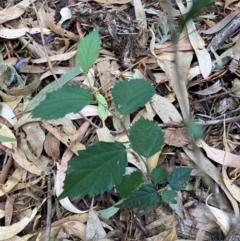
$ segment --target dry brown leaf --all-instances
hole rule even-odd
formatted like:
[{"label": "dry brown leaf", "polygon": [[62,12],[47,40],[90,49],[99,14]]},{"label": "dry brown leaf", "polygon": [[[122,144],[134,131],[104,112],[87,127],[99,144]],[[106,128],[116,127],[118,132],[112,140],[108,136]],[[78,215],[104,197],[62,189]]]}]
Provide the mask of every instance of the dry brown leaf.
[{"label": "dry brown leaf", "polygon": [[35,216],[38,210],[37,208],[34,208],[30,217],[25,217],[18,222],[13,224],[10,226],[4,227],[0,227],[0,240],[2,241],[6,239],[12,238],[13,237],[23,230]]},{"label": "dry brown leaf", "polygon": [[226,187],[225,184],[222,179],[221,175],[219,171],[212,163],[209,159],[204,156],[200,148],[195,148],[195,150],[190,150],[186,147],[182,147],[185,152],[197,166],[217,183],[222,189],[223,190],[230,201],[232,205],[235,215],[238,219],[239,215],[239,209],[237,201],[234,199],[229,191]]},{"label": "dry brown leaf", "polygon": [[5,93],[0,90],[0,96],[4,102],[13,101],[17,98],[15,96],[11,96]]},{"label": "dry brown leaf", "polygon": [[226,212],[223,211],[217,208],[207,205],[210,210],[216,219],[217,221],[217,223],[220,227],[225,236],[227,235],[230,229],[231,222],[229,217]]},{"label": "dry brown leaf", "polygon": [[26,241],[24,239],[18,236],[14,236],[14,237],[7,239],[3,240],[6,241]]},{"label": "dry brown leaf", "polygon": [[51,157],[53,160],[57,160],[60,159],[60,141],[53,135],[49,132],[48,134],[47,132],[46,138],[44,142],[44,149],[47,155]]},{"label": "dry brown leaf", "polygon": [[26,86],[24,86],[24,87],[20,89],[21,88],[14,88],[6,91],[9,95],[16,96],[24,96],[30,94],[31,94],[36,91],[41,83],[41,79],[40,81],[39,78],[34,78],[33,81]]},{"label": "dry brown leaf", "polygon": [[148,158],[147,165],[149,173],[151,173],[153,169],[157,166],[159,160],[159,156],[161,152],[160,151],[156,153],[152,156]]},{"label": "dry brown leaf", "polygon": [[[48,167],[49,162],[46,163],[46,162],[41,159],[41,156],[37,157],[34,155],[32,150],[31,149],[30,145],[29,145],[27,140],[26,139],[23,135],[20,135],[19,147],[25,155],[30,162],[35,164],[42,172],[47,172],[51,171],[52,168],[49,165]],[[40,155],[42,154],[39,151]]]},{"label": "dry brown leaf", "polygon": [[9,177],[7,183],[6,181],[6,185],[5,183],[0,190],[0,197],[5,195],[5,194],[9,192],[17,185],[21,178],[20,172],[19,169],[16,169],[12,175],[12,176]]},{"label": "dry brown leaf", "polygon": [[177,236],[176,229],[175,225],[174,225],[171,231],[163,240],[164,241],[175,241],[178,237]]},{"label": "dry brown leaf", "polygon": [[51,125],[46,122],[44,122],[43,121],[42,126],[51,133],[58,139],[63,143],[76,154],[78,150],[77,149],[75,145],[74,147],[75,141],[78,137],[78,132],[76,132],[70,136],[67,135],[61,131],[56,128],[51,126]]},{"label": "dry brown leaf", "polygon": [[68,38],[73,40],[77,42],[80,40],[80,36],[73,33],[62,28],[58,25],[54,23],[52,16],[48,13],[45,12],[43,7],[40,8],[41,13],[44,18],[44,21],[47,26],[54,32],[65,38]]},{"label": "dry brown leaf", "polygon": [[193,93],[196,93],[194,94],[205,95],[210,95],[216,93],[222,89],[222,85],[219,79],[218,81],[217,81],[212,85],[210,87],[203,89],[205,90],[201,90]]},{"label": "dry brown leaf", "polygon": [[69,235],[73,235],[80,238],[81,240],[86,241],[87,241],[85,231],[86,233],[85,229],[86,231],[86,225],[81,222],[75,221],[71,221],[67,222],[61,225],[63,226],[66,231]]},{"label": "dry brown leaf", "polygon": [[8,8],[4,9],[0,11],[0,24],[17,18],[21,16],[26,10],[25,10],[31,3],[37,1],[35,0],[24,0]]},{"label": "dry brown leaf", "polygon": [[96,65],[98,71],[100,82],[102,87],[102,91],[104,92],[110,90],[110,89],[113,85],[114,82],[112,81],[113,75],[112,77],[112,73],[114,73],[114,71],[118,71],[119,65],[118,67],[117,61],[111,61],[111,63],[109,59],[104,59],[103,61],[99,61]]},{"label": "dry brown leaf", "polygon": [[13,100],[5,101],[5,105],[6,104],[13,110],[14,110],[15,113],[15,108],[17,108],[19,104],[19,103],[24,99],[22,98],[27,99],[22,96],[18,97],[13,97],[16,99]]},{"label": "dry brown leaf", "polygon": [[[67,169],[68,165],[68,161],[72,158],[73,154],[73,152],[67,149],[64,153],[62,157],[60,165],[57,164],[58,168],[56,175],[55,182],[55,186],[56,196],[58,196],[62,193],[63,189],[63,183],[65,179],[66,173],[65,173]],[[76,208],[70,201],[68,197],[64,198],[59,201],[62,206],[67,210],[74,213],[84,213],[88,211],[89,210],[83,211],[82,211]],[[89,123],[85,121],[81,126],[78,131],[79,132],[79,136],[77,140],[79,142],[81,141],[89,127],[90,124]],[[82,149],[86,148],[83,145]]]},{"label": "dry brown leaf", "polygon": [[205,232],[209,230],[217,227],[217,224],[215,222],[211,222],[207,224],[200,228],[196,236],[196,241],[200,241],[204,240]]},{"label": "dry brown leaf", "polygon": [[[64,224],[67,223],[69,226],[69,222],[75,222],[79,223],[79,222],[83,223],[87,222],[88,214],[78,214],[76,215],[72,215],[59,220],[51,224],[51,237],[56,237],[61,230]],[[46,232],[44,229],[43,231],[39,233],[37,239],[36,237],[36,241],[45,241],[45,236]]]},{"label": "dry brown leaf", "polygon": [[198,146],[204,149],[208,157],[212,160],[222,165],[230,167],[240,168],[240,157],[239,155],[235,155],[231,153],[228,153],[222,150],[219,150],[215,148],[209,146],[202,140],[201,139],[198,143]]},{"label": "dry brown leaf", "polygon": [[191,143],[191,141],[187,131],[186,128],[181,128],[173,129],[167,128],[169,129],[164,130],[165,134],[165,141],[168,145],[177,147],[181,147],[187,145]]},{"label": "dry brown leaf", "polygon": [[13,146],[12,154],[13,158],[18,164],[20,166],[25,170],[29,172],[38,176],[42,175],[42,173],[40,169],[35,165],[34,164],[29,162],[26,157],[24,153],[18,148],[15,146]]},{"label": "dry brown leaf", "polygon": [[[13,39],[18,38],[24,36],[27,32],[31,34],[41,33],[40,32],[40,28],[26,28],[28,27],[17,29],[12,29],[4,28],[1,24],[0,26],[0,37],[2,38],[9,39]],[[43,29],[44,34],[50,34],[50,31],[47,29]]]},{"label": "dry brown leaf", "polygon": [[10,192],[13,192],[18,190],[25,189],[31,187],[35,185],[40,181],[45,178],[45,175],[42,176],[35,180],[30,182],[24,183],[18,183],[15,187],[10,190]]},{"label": "dry brown leaf", "polygon": [[34,155],[38,158],[39,158],[42,153],[44,141],[45,141],[45,133],[38,122],[31,122],[33,123],[28,123],[22,126],[23,129],[26,135],[26,138],[29,144]]},{"label": "dry brown leaf", "polygon": [[[186,86],[187,78],[189,70],[193,55],[191,51],[186,53],[180,52],[179,55],[179,61],[180,59],[182,60],[178,62],[179,67],[174,63],[166,60],[163,62],[164,66],[164,70],[172,88],[173,88],[174,92],[175,93],[179,103],[183,117],[184,121],[188,121],[190,113],[188,97],[188,94]],[[179,74],[176,72],[177,68],[181,68],[179,70]],[[186,79],[183,79],[184,75]]]},{"label": "dry brown leaf", "polygon": [[12,194],[11,196],[8,196],[5,204],[5,226],[10,226],[12,220],[13,210],[13,205],[15,198]]},{"label": "dry brown leaf", "polygon": [[[67,53],[55,55],[51,56],[49,56],[49,60],[52,61],[63,61],[68,60],[73,57],[76,53],[76,51],[72,51]],[[47,58],[45,57],[38,59],[32,59],[31,62],[34,63],[44,63],[48,62]]]},{"label": "dry brown leaf", "polygon": [[159,95],[155,94],[152,99],[151,104],[153,109],[156,111],[157,115],[161,118],[164,123],[169,123],[174,122],[181,123],[182,121],[182,117],[172,103],[167,100],[166,98]]}]

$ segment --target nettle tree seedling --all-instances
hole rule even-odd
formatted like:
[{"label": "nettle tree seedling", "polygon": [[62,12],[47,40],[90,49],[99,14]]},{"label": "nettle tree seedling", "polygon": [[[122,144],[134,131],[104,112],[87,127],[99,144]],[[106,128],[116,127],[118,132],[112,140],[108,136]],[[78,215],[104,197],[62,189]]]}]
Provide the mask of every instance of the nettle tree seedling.
[{"label": "nettle tree seedling", "polygon": [[[176,203],[175,197],[177,191],[185,189],[189,179],[191,170],[190,168],[177,168],[168,176],[166,166],[163,165],[154,169],[146,175],[139,171],[135,171],[128,175],[124,175],[128,164],[127,155],[128,150],[125,145],[118,141],[110,142],[97,141],[83,150],[78,151],[78,155],[69,161],[69,166],[66,173],[66,178],[64,182],[64,190],[58,198],[73,197],[78,196],[83,197],[87,195],[91,197],[95,195],[100,194],[115,187],[123,200],[116,205],[117,207],[124,208],[138,207],[140,209],[147,209],[155,206],[162,201],[166,203]],[[133,79],[117,82],[114,86],[111,92],[116,109],[121,115],[117,117],[120,121],[129,138],[130,146],[139,156],[147,167],[148,158],[160,151],[164,143],[165,139],[163,131],[158,127],[157,123],[142,117],[131,126],[128,131],[124,125],[124,117],[135,112],[141,107],[150,101],[155,92],[154,88],[146,79]],[[106,119],[109,111],[107,103],[103,96],[99,93],[95,93],[89,81],[89,89],[83,88],[77,85],[66,85],[54,91],[47,94],[45,99],[32,111],[32,116],[35,118],[39,117],[44,120],[56,119],[62,117],[71,112],[77,113],[91,103],[98,103],[100,119]],[[101,42],[98,30],[94,30],[88,35],[83,38],[78,45],[77,52],[77,56],[79,64],[87,79],[87,72],[97,59],[99,55]]]}]

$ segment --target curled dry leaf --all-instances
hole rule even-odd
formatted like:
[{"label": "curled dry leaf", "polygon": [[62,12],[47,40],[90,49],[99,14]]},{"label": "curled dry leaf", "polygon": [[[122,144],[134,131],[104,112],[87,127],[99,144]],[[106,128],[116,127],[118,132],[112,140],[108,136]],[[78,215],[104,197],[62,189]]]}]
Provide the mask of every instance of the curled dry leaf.
[{"label": "curled dry leaf", "polygon": [[226,212],[223,211],[214,207],[207,205],[210,210],[215,217],[217,221],[217,222],[221,229],[225,236],[229,232],[231,223],[230,219]]},{"label": "curled dry leaf", "polygon": [[231,153],[228,153],[222,150],[219,150],[215,148],[208,146],[203,140],[199,140],[197,144],[200,147],[204,149],[208,157],[212,160],[222,165],[230,167],[240,168],[240,157],[239,155],[235,155]]},{"label": "curled dry leaf", "polygon": [[240,202],[240,189],[237,185],[232,182],[235,180],[230,180],[227,174],[226,170],[226,166],[223,166],[222,170],[223,180],[225,184],[229,191],[235,199],[239,202]]},{"label": "curled dry leaf", "polygon": [[[62,193],[63,189],[63,183],[65,179],[66,175],[65,173],[67,169],[68,165],[68,161],[72,158],[73,154],[73,152],[69,150],[66,150],[63,155],[61,161],[60,166],[58,163],[57,165],[58,169],[57,170],[55,182],[55,186],[56,196],[58,196]],[[88,210],[84,211],[78,209],[70,202],[69,198],[65,197],[67,198],[62,199],[59,201],[62,206],[67,210],[71,212],[81,214],[87,212],[88,212]],[[88,128],[90,124],[88,122],[84,122],[79,129],[79,136],[78,141],[81,141]],[[83,145],[82,149],[86,148]]]}]

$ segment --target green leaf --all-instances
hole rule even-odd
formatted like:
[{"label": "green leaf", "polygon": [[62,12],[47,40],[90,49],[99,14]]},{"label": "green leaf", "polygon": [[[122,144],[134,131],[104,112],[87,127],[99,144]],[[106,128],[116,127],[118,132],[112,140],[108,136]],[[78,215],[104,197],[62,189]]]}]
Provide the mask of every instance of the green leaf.
[{"label": "green leaf", "polygon": [[120,184],[116,186],[116,188],[122,198],[126,198],[130,196],[134,190],[140,186],[143,182],[143,177],[141,172],[137,171],[135,171],[129,175],[125,175],[122,180]]},{"label": "green leaf", "polygon": [[202,127],[193,122],[189,122],[188,125],[188,131],[189,135],[193,137],[194,140],[196,140],[204,137],[204,131]]},{"label": "green leaf", "polygon": [[91,91],[87,89],[81,88],[80,86],[76,85],[67,85],[57,90],[47,94],[46,99],[41,102],[40,103],[32,112],[32,116],[35,118],[39,117],[44,120],[57,119],[61,117],[63,117],[67,114],[72,112],[76,113],[80,111],[87,105],[91,103],[93,97]]},{"label": "green leaf", "polygon": [[162,131],[155,122],[149,120],[142,117],[132,125],[129,131],[129,135],[131,145],[134,150],[139,154],[147,158],[153,155],[157,152],[160,151],[165,141],[164,134]]},{"label": "green leaf", "polygon": [[180,168],[176,168],[168,177],[168,180],[169,184],[172,189],[177,191],[185,189],[189,180],[191,171],[193,169],[189,168],[179,167]]},{"label": "green leaf", "polygon": [[[30,101],[25,110],[27,111],[31,111],[32,110],[42,101],[46,98],[46,94],[58,89],[59,87],[56,81],[53,82],[49,84],[44,88]],[[62,86],[69,82],[72,79],[83,72],[81,68],[78,66],[76,67],[75,67],[69,71],[64,75],[59,78],[59,81]]]},{"label": "green leaf", "polygon": [[[101,218],[108,219],[114,215],[118,212],[120,208],[114,207],[116,206],[112,206],[108,208],[103,210],[99,210],[98,213]],[[118,204],[122,203],[122,201],[124,200],[121,200],[116,203]]]},{"label": "green leaf", "polygon": [[94,63],[97,59],[98,58],[101,44],[101,42],[98,30],[96,29],[94,30],[83,38],[79,43],[77,49],[77,57],[79,64],[84,71],[87,71]]},{"label": "green leaf", "polygon": [[64,182],[64,192],[57,198],[61,199],[65,197],[74,197],[78,196],[83,197],[86,195],[93,196],[103,192],[108,189],[110,189],[116,184],[120,183],[125,172],[125,169],[127,165],[127,155],[125,146],[119,142],[96,142],[91,146],[86,147],[86,150],[82,150],[77,153],[80,155],[70,160],[66,178]]},{"label": "green leaf", "polygon": [[167,166],[163,165],[162,166],[154,168],[150,175],[151,178],[154,183],[158,184],[162,184],[166,182],[167,178],[167,172],[166,167]]},{"label": "green leaf", "polygon": [[0,142],[9,142],[16,141],[16,139],[4,136],[0,135]]},{"label": "green leaf", "polygon": [[127,80],[119,82],[117,82],[114,86],[112,91],[112,95],[115,105],[115,107],[119,113],[123,115],[130,114],[134,112],[138,109],[143,106],[149,101],[150,101],[155,92],[154,87],[147,81],[143,79],[133,79],[129,81],[127,81]]},{"label": "green leaf", "polygon": [[148,209],[155,206],[160,202],[160,198],[159,194],[155,185],[151,184],[143,184],[140,188],[134,191],[131,196],[130,196],[120,204],[115,206],[122,208],[134,208],[136,207],[143,210]]},{"label": "green leaf", "polygon": [[177,202],[175,199],[175,198],[177,194],[177,192],[170,190],[163,190],[163,192],[161,194],[162,201],[169,204],[176,204]]},{"label": "green leaf", "polygon": [[98,112],[99,116],[103,122],[105,121],[108,116],[108,104],[106,100],[103,95],[99,94],[101,93],[96,93],[95,96],[96,100],[98,104]]}]

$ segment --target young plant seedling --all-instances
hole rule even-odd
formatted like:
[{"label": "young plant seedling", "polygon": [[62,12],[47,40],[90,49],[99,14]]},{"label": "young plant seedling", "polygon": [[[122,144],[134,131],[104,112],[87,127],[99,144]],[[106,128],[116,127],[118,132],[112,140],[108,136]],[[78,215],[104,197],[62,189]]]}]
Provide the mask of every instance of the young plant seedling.
[{"label": "young plant seedling", "polygon": [[[138,207],[140,209],[148,209],[155,206],[162,201],[166,203],[176,203],[175,197],[178,190],[184,190],[189,180],[191,168],[176,168],[171,174],[167,175],[167,170],[164,165],[155,168],[145,176],[141,171],[135,171],[129,175],[125,175],[125,171],[128,164],[127,155],[128,150],[125,145],[118,141],[110,142],[97,141],[83,150],[78,151],[78,155],[69,161],[69,166],[66,173],[66,178],[64,182],[64,190],[58,198],[59,199],[78,196],[83,197],[87,195],[91,197],[95,195],[100,194],[115,187],[124,201],[115,206],[122,208]],[[114,85],[112,92],[111,92],[116,109],[121,116],[117,117],[121,122],[130,142],[130,146],[139,156],[146,166],[149,158],[153,155],[161,150],[165,140],[164,133],[155,122],[142,117],[131,126],[128,131],[124,125],[124,117],[135,112],[141,107],[151,100],[155,92],[154,88],[146,79],[132,79],[118,82]],[[71,112],[77,113],[90,103],[98,103],[101,119],[106,119],[109,110],[106,101],[100,93],[95,93],[89,82],[89,89],[83,88],[77,85],[65,85],[61,88],[46,94],[46,98],[33,109],[32,114],[34,118],[39,117],[44,120],[55,119],[62,117]],[[101,42],[98,30],[94,30],[82,39],[78,45],[77,54],[79,65],[87,79],[87,72],[97,59],[99,54]]]}]

